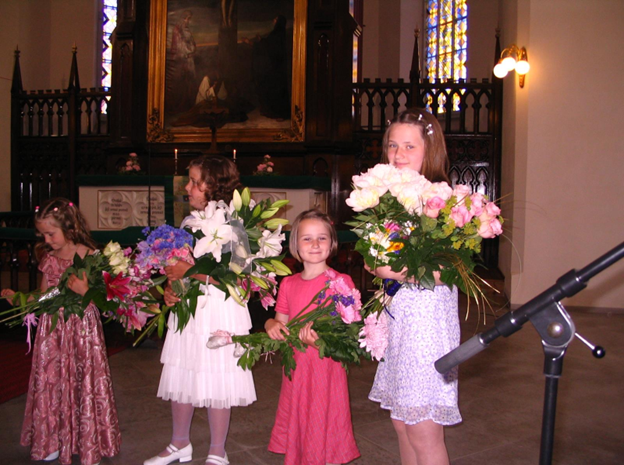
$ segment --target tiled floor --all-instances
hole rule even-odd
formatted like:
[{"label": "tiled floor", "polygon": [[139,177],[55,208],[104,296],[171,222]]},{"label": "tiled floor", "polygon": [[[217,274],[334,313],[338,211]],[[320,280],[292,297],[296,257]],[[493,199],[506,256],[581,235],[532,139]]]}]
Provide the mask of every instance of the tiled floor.
[{"label": "tiled floor", "polygon": [[[460,409],[464,419],[461,425],[447,428],[446,437],[452,465],[538,464],[544,385],[541,341],[529,323],[525,328],[506,339],[500,338],[487,349],[462,365],[460,371]],[[597,464],[606,465],[624,464],[624,313],[598,313],[585,310],[571,312],[578,331],[588,339],[607,348],[607,357],[596,360],[584,345],[576,340],[569,346],[560,383],[553,464],[565,465]],[[155,397],[160,371],[159,342],[149,341],[138,348],[126,350],[110,358],[123,437],[122,451],[117,457],[103,460],[102,465],[140,465],[144,459],[156,454],[168,443],[170,436],[170,418],[169,405]],[[253,370],[259,400],[250,407],[234,409],[227,449],[232,464],[280,464],[283,458],[266,450],[279,393],[280,373],[279,363],[261,362]],[[375,372],[375,363],[367,362],[351,369],[349,377],[354,429],[362,456],[352,464],[399,464],[398,445],[387,413],[366,398]],[[22,395],[0,406],[0,463],[5,465],[30,464],[27,448],[19,446],[18,441],[25,399]],[[209,432],[204,410],[196,412],[192,432],[192,440],[196,452],[192,464],[203,464],[208,450]],[[463,327],[464,339],[469,338],[476,330],[475,308]],[[489,316],[488,325],[495,319]]]}]

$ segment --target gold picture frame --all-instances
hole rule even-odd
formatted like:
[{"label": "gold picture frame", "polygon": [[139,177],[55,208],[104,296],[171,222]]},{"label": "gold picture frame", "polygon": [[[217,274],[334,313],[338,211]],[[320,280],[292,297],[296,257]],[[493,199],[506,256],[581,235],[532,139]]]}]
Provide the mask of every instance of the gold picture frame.
[{"label": "gold picture frame", "polygon": [[[196,44],[189,24],[193,16],[193,7],[189,8],[189,1],[171,0],[152,0],[150,14],[147,125],[147,139],[149,143],[194,142],[211,142],[212,128],[217,125],[217,142],[299,142],[304,140],[307,0],[292,0],[292,18],[286,18],[287,24],[292,24],[292,55],[289,87],[290,95],[290,118],[269,116],[256,105],[248,120],[246,112],[226,110],[228,121],[215,123],[211,118],[219,118],[221,109],[227,108],[227,100],[221,100],[222,91],[212,91],[209,104],[208,98],[200,103],[198,92],[193,109],[177,113],[171,108],[182,99],[172,97],[175,89],[188,94],[201,78],[193,74],[193,85],[173,87],[172,80],[173,46],[175,29],[187,31],[188,42],[192,41],[193,53],[188,53],[187,57],[199,52],[217,54],[222,42],[221,33],[225,16],[234,3],[234,10],[236,59],[240,60],[241,50],[250,50],[262,41],[262,35],[258,34],[250,39],[241,37],[238,28],[241,6],[257,8],[263,4],[262,0],[223,0],[213,3],[212,9],[219,10],[221,25],[208,24],[205,2],[197,0],[197,16],[205,26],[204,37],[215,37],[218,30],[218,41]],[[200,58],[186,58],[192,71],[196,72],[195,61],[204,64],[205,75],[198,88],[201,93],[210,86],[212,73],[213,88],[219,86],[227,89],[228,80],[219,76],[219,70],[214,71]],[[237,96],[249,91],[249,86],[240,85],[241,91],[236,89],[236,80],[232,79]],[[249,102],[245,108],[252,108],[254,102],[241,98],[235,101]],[[226,61],[213,59],[212,63],[229,63]],[[186,98],[187,107],[194,102]],[[277,16],[273,21],[274,26],[278,20]],[[191,125],[183,123],[193,121]],[[285,43],[290,46],[288,38]],[[186,27],[180,25],[184,21]]]}]

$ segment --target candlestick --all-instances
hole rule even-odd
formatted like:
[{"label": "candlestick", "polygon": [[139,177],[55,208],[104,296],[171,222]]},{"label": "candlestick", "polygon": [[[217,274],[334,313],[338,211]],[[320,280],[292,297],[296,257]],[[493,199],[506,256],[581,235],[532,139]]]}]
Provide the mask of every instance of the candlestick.
[{"label": "candlestick", "polygon": [[174,175],[177,175],[178,167],[178,150],[176,149],[174,149]]},{"label": "candlestick", "polygon": [[236,149],[234,149],[233,152],[233,161],[236,161]]}]

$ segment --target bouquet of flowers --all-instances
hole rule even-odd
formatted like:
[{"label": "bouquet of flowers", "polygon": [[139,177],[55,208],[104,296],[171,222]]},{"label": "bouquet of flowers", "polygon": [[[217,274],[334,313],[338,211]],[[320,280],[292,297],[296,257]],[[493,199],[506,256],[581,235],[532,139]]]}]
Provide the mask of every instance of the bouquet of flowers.
[{"label": "bouquet of flowers", "polygon": [[[384,328],[369,326],[369,340],[365,343],[359,340],[359,335],[363,330],[362,305],[359,291],[348,286],[344,279],[330,269],[325,272],[327,279],[324,287],[301,312],[286,324],[289,331],[285,341],[273,340],[264,331],[243,336],[234,335],[222,330],[213,333],[206,346],[211,349],[234,343],[238,345],[234,355],[239,356],[238,365],[245,369],[251,369],[263,354],[268,354],[279,350],[282,356],[281,361],[286,376],[291,377],[291,371],[295,369],[294,350],[305,351],[305,345],[299,338],[298,333],[307,323],[314,321],[312,328],[320,336],[316,344],[321,358],[328,357],[340,362],[346,367],[348,362],[358,363],[361,357],[376,357],[379,353],[377,341],[386,339],[377,336]],[[311,311],[305,313],[311,306],[316,306]]]},{"label": "bouquet of flowers", "polygon": [[119,174],[138,174],[141,170],[137,154],[133,152],[129,154],[126,162],[119,170]]},{"label": "bouquet of flowers", "polygon": [[[129,331],[142,328],[150,313],[158,313],[158,303],[149,292],[149,288],[158,283],[151,280],[135,266],[131,262],[132,249],[122,249],[119,244],[111,241],[102,252],[98,250],[83,258],[76,254],[72,265],[65,270],[57,286],[48,289],[43,294],[38,290],[27,293],[18,292],[9,298],[18,306],[2,313],[11,315],[1,321],[13,326],[24,320],[28,325],[36,323],[36,317],[44,313],[53,314],[51,330],[54,329],[58,320],[59,310],[63,308],[63,316],[66,321],[73,313],[82,318],[89,303],[93,302],[103,314],[111,320],[119,321]],[[81,278],[85,274],[90,289],[82,297],[67,287],[67,280],[73,274]]]},{"label": "bouquet of flowers", "polygon": [[[175,264],[179,259],[194,264],[192,249],[194,238],[188,231],[164,224],[152,230],[148,227],[143,230],[146,239],[137,244],[136,253],[133,263],[139,273],[147,279],[156,274],[162,275],[157,279],[159,284],[166,280],[164,268]],[[157,328],[159,336],[163,334],[167,315],[169,308],[164,305],[162,311],[159,309],[154,313],[158,316],[150,322],[145,331],[134,343],[136,345],[140,340],[149,335]],[[188,307],[196,302],[197,294],[194,298],[184,299],[174,308],[174,312],[180,311],[182,321],[187,317],[185,324],[194,312],[195,306]],[[180,295],[185,295],[190,283],[190,279],[179,281],[175,281],[172,286],[175,292]],[[164,294],[162,287],[157,286],[159,293]]]},{"label": "bouquet of flowers", "polygon": [[[484,298],[474,274],[475,255],[480,252],[482,239],[492,238],[502,233],[502,221],[499,207],[480,193],[471,193],[470,186],[458,185],[453,189],[445,182],[432,183],[417,172],[409,169],[398,169],[388,164],[379,164],[362,174],[353,177],[354,189],[346,202],[356,213],[354,220],[347,223],[359,237],[355,248],[363,255],[365,263],[372,269],[387,265],[396,273],[406,269],[405,280],[411,279],[424,288],[431,289],[435,286],[434,272],[439,272],[441,281],[449,286],[456,285],[470,297]],[[377,312],[388,302],[386,292],[381,288],[371,303]]]},{"label": "bouquet of flowers", "polygon": [[[172,235],[163,261],[155,259],[155,246],[164,247],[162,238],[153,237],[157,230],[149,236],[145,245],[139,244],[140,255],[137,260],[141,263],[153,263],[160,268],[181,259],[192,264],[184,279],[173,283],[174,290],[182,300],[171,309],[178,317],[178,330],[182,330],[194,314],[198,297],[203,294],[199,284],[205,284],[191,277],[195,275],[205,275],[212,279],[212,283],[240,305],[244,305],[255,291],[259,293],[262,304],[267,308],[275,303],[276,285],[276,276],[285,276],[292,272],[283,262],[282,243],[286,236],[280,230],[289,220],[273,217],[279,209],[287,204],[289,200],[281,200],[271,203],[268,198],[257,204],[251,198],[249,189],[245,188],[241,193],[235,191],[230,206],[221,201],[210,201],[203,211],[194,211],[182,223],[183,230],[178,230],[180,239],[184,235],[183,245],[176,243]],[[164,314],[168,308],[160,314],[159,325],[164,325]]]},{"label": "bouquet of flowers", "polygon": [[271,160],[270,155],[266,154],[263,158],[263,162],[258,165],[256,169],[253,173],[253,175],[259,176],[274,175],[278,174],[274,172],[274,164]]}]

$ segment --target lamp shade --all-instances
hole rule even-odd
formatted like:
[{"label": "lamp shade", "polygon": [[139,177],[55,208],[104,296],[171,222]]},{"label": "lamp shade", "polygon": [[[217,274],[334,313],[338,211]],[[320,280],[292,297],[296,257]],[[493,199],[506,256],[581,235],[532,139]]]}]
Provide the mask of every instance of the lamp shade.
[{"label": "lamp shade", "polygon": [[520,75],[524,75],[528,73],[530,69],[530,64],[525,60],[521,60],[516,63],[515,71]]},{"label": "lamp shade", "polygon": [[507,67],[503,64],[499,62],[495,67],[494,66],[493,72],[496,77],[501,79],[505,77],[508,73],[508,71]]},{"label": "lamp shade", "polygon": [[508,56],[502,59],[502,65],[509,71],[515,70],[514,69],[516,65],[516,60],[512,56]]}]

